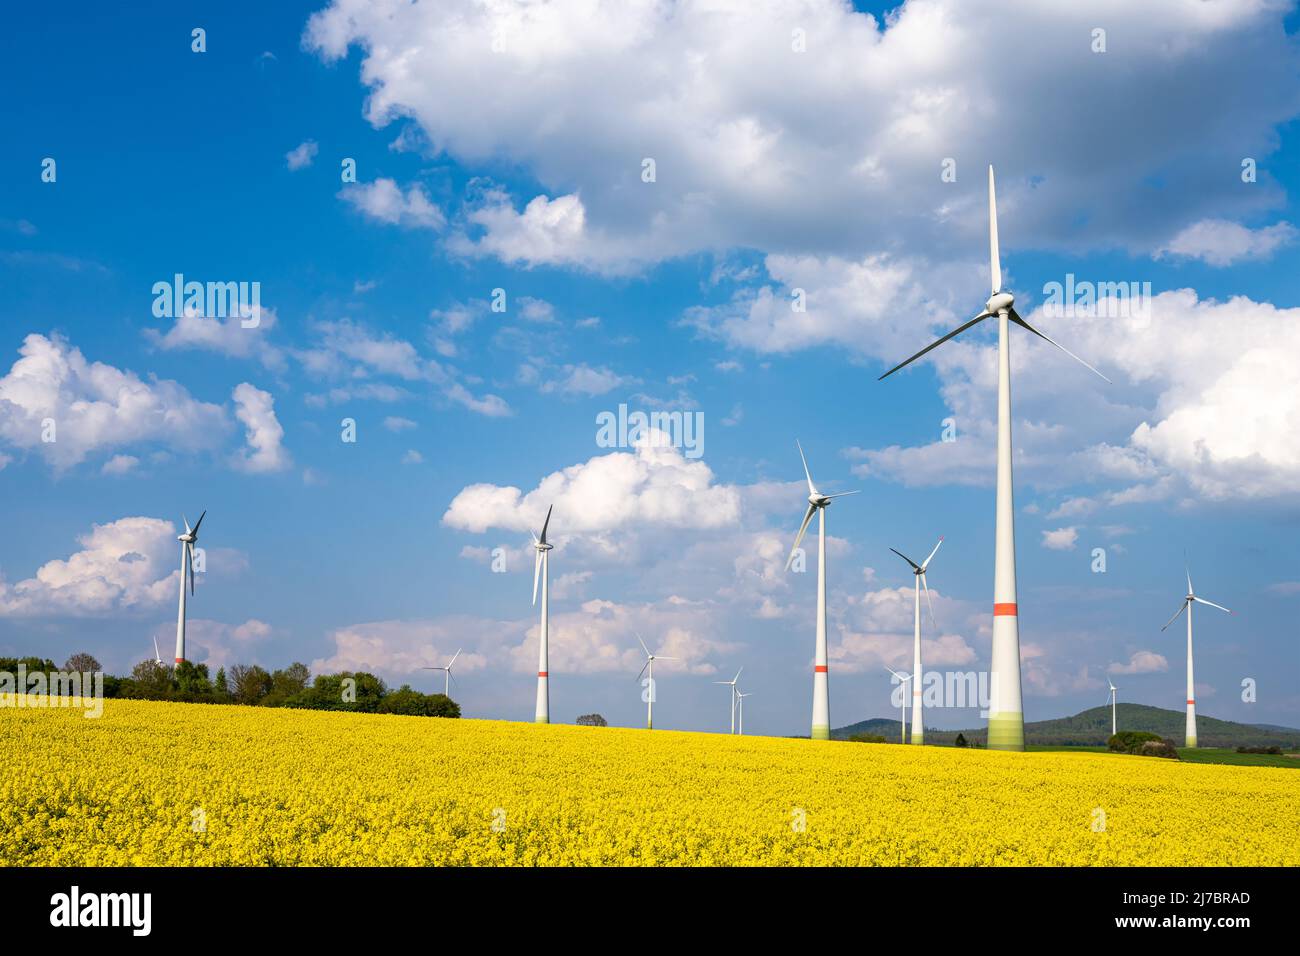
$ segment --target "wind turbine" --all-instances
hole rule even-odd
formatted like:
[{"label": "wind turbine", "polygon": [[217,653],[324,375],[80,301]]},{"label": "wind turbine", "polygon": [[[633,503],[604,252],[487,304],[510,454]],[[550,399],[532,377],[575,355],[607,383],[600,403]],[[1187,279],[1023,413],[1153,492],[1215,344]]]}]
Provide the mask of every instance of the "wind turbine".
[{"label": "wind turbine", "polygon": [[553,546],[547,543],[546,536],[553,504],[549,508],[540,535],[533,535],[536,552],[533,604],[537,605],[538,585],[540,579],[541,591],[540,630],[538,679],[535,718],[535,723],[549,723],[548,624],[548,586],[549,578],[548,555]]},{"label": "wind turbine", "polygon": [[192,530],[183,514],[185,532],[177,537],[181,544],[181,574],[175,657],[175,663],[179,664],[185,661],[186,604],[186,578],[188,573],[190,593],[194,594],[193,545],[197,542],[199,529],[206,514],[205,509]]},{"label": "wind turbine", "polygon": [[635,634],[648,659],[637,676],[637,681],[649,669],[649,681],[647,699],[648,706],[647,729],[653,729],[653,706],[656,690],[653,674],[653,663],[657,660],[665,660],[678,661],[680,658],[652,654],[645,645],[639,634]]},{"label": "wind turbine", "polygon": [[1201,603],[1232,614],[1236,613],[1226,608],[1195,595],[1190,576],[1190,570],[1186,568],[1188,592],[1178,610],[1162,628],[1163,633],[1185,610],[1187,614],[1187,710],[1185,735],[1186,739],[1185,746],[1191,748],[1197,747],[1197,737],[1194,690],[1192,624],[1192,603]]},{"label": "wind turbine", "polygon": [[155,648],[155,663],[161,667],[162,663],[158,646],[156,636],[154,636],[153,641]]},{"label": "wind turbine", "polygon": [[926,570],[942,543],[942,535],[935,547],[925,560],[919,565],[893,547],[889,549],[906,561],[913,568],[914,578],[914,666],[912,674],[918,678],[912,683],[913,707],[912,744],[923,744],[922,686],[924,682],[921,655],[921,628],[920,597],[921,589],[924,588],[932,622],[932,626],[936,626],[926,578]]},{"label": "wind turbine", "polygon": [[1029,324],[1014,310],[1014,296],[1002,288],[994,176],[992,165],[989,169],[989,204],[991,295],[980,314],[880,376],[881,380],[987,318],[997,316],[999,349],[996,523],[995,537],[993,646],[991,676],[988,745],[989,749],[1021,751],[1024,745],[1015,561],[1010,386],[1009,324],[1014,323],[1061,350],[1108,382],[1103,374]]},{"label": "wind turbine", "polygon": [[743,735],[743,699],[749,696],[753,696],[753,692],[744,693],[737,691],[736,695],[738,704],[739,716],[739,735]]},{"label": "wind turbine", "polygon": [[906,684],[912,680],[912,676],[904,673],[895,672],[892,668],[885,667],[893,676],[898,679],[903,688],[900,727],[900,743],[907,744],[906,718],[908,698]]},{"label": "wind turbine", "polygon": [[1112,712],[1112,737],[1117,733],[1117,716],[1116,712],[1117,706],[1117,689],[1108,676],[1109,693]]},{"label": "wind turbine", "polygon": [[797,442],[809,489],[807,509],[786,564],[787,572],[801,543],[814,512],[819,516],[818,576],[816,636],[811,739],[830,739],[828,684],[828,664],[826,634],[826,532],[825,511],[833,499],[857,493],[853,491],[829,495],[821,494],[813,483],[801,445]]},{"label": "wind turbine", "polygon": [[440,670],[444,670],[445,674],[444,688],[444,696],[449,696],[449,682],[451,678],[452,670],[455,661],[463,649],[458,650],[448,664],[443,666],[426,666],[421,669]]},{"label": "wind turbine", "polygon": [[731,733],[736,734],[736,699],[737,689],[736,685],[741,672],[743,669],[743,665],[731,681],[714,681],[715,684],[729,685],[731,690]]}]

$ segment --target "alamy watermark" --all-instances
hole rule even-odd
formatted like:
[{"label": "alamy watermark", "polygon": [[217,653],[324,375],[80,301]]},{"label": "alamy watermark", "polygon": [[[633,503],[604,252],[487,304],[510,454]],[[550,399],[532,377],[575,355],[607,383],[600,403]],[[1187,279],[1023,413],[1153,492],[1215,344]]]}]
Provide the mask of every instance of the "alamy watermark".
[{"label": "alamy watermark", "polygon": [[103,715],[103,694],[104,675],[102,671],[89,672],[63,671],[50,672],[40,671],[29,673],[25,665],[20,664],[17,673],[0,671],[0,707],[37,708],[80,707],[86,710],[85,718],[98,718]]},{"label": "alamy watermark", "polygon": [[151,292],[154,296],[153,315],[157,318],[179,318],[188,314],[211,318],[238,317],[243,328],[256,328],[260,322],[260,281],[199,282],[192,280],[187,281],[181,273],[176,273],[172,280],[154,282]]},{"label": "alamy watermark", "polygon": [[1152,299],[1151,282],[1095,282],[1077,279],[1073,273],[1067,273],[1064,283],[1055,281],[1045,283],[1042,289],[1044,299],[1041,310],[1050,317],[1092,317],[1149,319]]},{"label": "alamy watermark", "polygon": [[596,445],[602,448],[632,448],[639,444],[647,444],[652,447],[673,447],[682,449],[685,458],[700,458],[704,452],[704,413],[700,411],[629,411],[627,404],[619,404],[617,411],[602,411],[596,415]]}]

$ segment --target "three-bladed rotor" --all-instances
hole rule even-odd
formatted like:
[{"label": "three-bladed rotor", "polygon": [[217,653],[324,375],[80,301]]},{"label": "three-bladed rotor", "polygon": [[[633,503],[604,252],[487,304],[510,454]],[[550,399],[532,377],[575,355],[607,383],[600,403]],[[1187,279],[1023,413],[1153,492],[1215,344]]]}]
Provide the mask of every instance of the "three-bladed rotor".
[{"label": "three-bladed rotor", "polygon": [[193,565],[193,546],[197,542],[199,529],[206,514],[205,509],[192,529],[189,525],[187,520],[183,514],[183,521],[185,528],[184,533],[178,535],[178,540],[183,543],[187,571],[191,593],[195,593],[195,583]]},{"label": "three-bladed rotor", "polygon": [[926,581],[926,571],[945,538],[941,535],[935,547],[929,555],[922,563],[918,564],[898,550],[891,547],[890,550],[904,560],[912,567],[914,576],[918,577],[924,590],[933,626],[937,626],[935,620],[932,603],[928,589],[928,585]]},{"label": "three-bladed rotor", "polygon": [[536,551],[533,602],[536,605],[538,589],[544,556],[554,546],[547,542],[546,537],[553,506],[552,504],[548,509],[546,517],[539,536],[534,533],[533,537],[534,547]]},{"label": "three-bladed rotor", "polygon": [[1024,320],[1015,309],[1013,294],[1002,289],[995,186],[993,167],[989,166],[989,211],[990,245],[991,294],[982,311],[972,319],[934,342],[880,376],[881,380],[915,361],[935,348],[988,318],[1005,314],[1009,321],[1023,328],[1064,352],[1106,381],[1111,381],[1095,368]]},{"label": "three-bladed rotor", "polygon": [[804,454],[801,445],[797,440],[796,442],[804,469],[809,493],[807,498],[808,506],[785,566],[788,570],[798,550],[810,522],[817,511],[828,507],[835,498],[841,497],[858,493],[857,490],[829,495],[822,494],[815,486]]},{"label": "three-bladed rotor", "polygon": [[1204,604],[1231,614],[1236,614],[1227,608],[1207,600],[1196,595],[1191,581],[1189,568],[1185,568],[1188,588],[1188,593],[1173,616],[1166,623],[1161,629],[1162,632],[1175,622],[1180,615],[1194,603]]}]

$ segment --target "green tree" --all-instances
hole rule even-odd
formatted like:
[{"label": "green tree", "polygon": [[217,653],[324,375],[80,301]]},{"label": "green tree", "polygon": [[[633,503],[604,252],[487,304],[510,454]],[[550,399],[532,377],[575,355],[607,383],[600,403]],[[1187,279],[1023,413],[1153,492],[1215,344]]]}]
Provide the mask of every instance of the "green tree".
[{"label": "green tree", "polygon": [[408,685],[403,685],[398,689],[383,695],[377,706],[377,712],[414,716],[451,717],[459,718],[460,714],[460,707],[445,694],[436,694],[428,695],[413,689]]},{"label": "green tree", "polygon": [[102,665],[94,656],[86,652],[79,652],[68,658],[64,666],[64,671],[89,672],[97,672],[102,670]]},{"label": "green tree", "polygon": [[223,666],[218,671],[215,679],[214,690],[216,696],[224,701],[229,697],[229,691],[226,672]]},{"label": "green tree", "polygon": [[968,746],[968,742],[962,733],[959,732],[954,742],[955,747],[964,748]]},{"label": "green tree", "polygon": [[208,668],[206,664],[197,664],[187,661],[183,661],[175,665],[174,674],[176,685],[176,692],[180,699],[192,701],[210,699],[212,690],[210,681]]},{"label": "green tree", "polygon": [[130,689],[131,696],[147,699],[165,699],[170,696],[172,689],[172,675],[170,669],[150,658],[136,664],[133,668],[131,678],[132,685]]},{"label": "green tree", "polygon": [[257,705],[272,691],[272,677],[265,669],[257,665],[249,665],[235,664],[230,671],[229,680],[231,696],[236,703],[247,705]]}]

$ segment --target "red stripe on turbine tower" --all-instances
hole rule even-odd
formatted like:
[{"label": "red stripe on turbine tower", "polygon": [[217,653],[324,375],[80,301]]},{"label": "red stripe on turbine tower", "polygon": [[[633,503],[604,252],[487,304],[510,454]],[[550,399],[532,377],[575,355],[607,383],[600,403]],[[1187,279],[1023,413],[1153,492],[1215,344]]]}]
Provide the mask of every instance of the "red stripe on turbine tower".
[{"label": "red stripe on turbine tower", "polygon": [[1017,616],[1017,603],[995,603],[994,608],[994,616]]},{"label": "red stripe on turbine tower", "polygon": [[815,673],[828,673],[828,667],[825,665],[815,665]]},{"label": "red stripe on turbine tower", "polygon": [[548,676],[548,672],[544,671],[539,671],[538,676],[542,678],[547,678]]},{"label": "red stripe on turbine tower", "polygon": [[175,664],[183,663],[185,659],[179,657],[175,658]]},{"label": "red stripe on turbine tower", "polygon": [[1192,699],[1190,699],[1186,701],[1188,705],[1194,705],[1195,701]]}]

